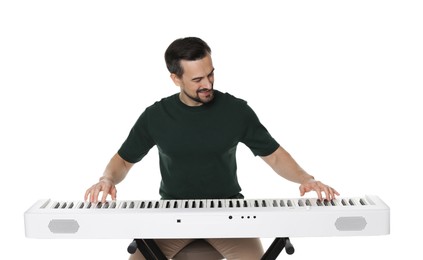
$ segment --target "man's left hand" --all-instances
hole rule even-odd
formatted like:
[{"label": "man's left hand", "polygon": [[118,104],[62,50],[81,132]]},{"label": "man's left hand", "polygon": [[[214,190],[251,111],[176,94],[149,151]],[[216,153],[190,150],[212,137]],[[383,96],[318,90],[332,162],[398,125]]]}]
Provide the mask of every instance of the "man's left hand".
[{"label": "man's left hand", "polygon": [[315,191],[317,194],[319,200],[323,200],[322,192],[323,193],[325,194],[325,199],[330,200],[334,199],[337,194],[339,197],[339,193],[333,188],[319,181],[313,180],[315,179],[311,179],[306,182],[302,183],[299,188],[301,197],[305,195],[304,194],[311,191]]}]

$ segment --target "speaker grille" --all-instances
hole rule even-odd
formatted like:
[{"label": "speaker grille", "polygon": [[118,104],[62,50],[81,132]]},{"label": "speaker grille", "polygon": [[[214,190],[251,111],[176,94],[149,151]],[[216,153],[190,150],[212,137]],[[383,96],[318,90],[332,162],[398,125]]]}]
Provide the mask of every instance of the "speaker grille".
[{"label": "speaker grille", "polygon": [[349,217],[340,217],[336,220],[335,225],[338,230],[343,231],[360,231],[364,229],[366,227],[367,223],[364,217],[360,216],[353,216]]},{"label": "speaker grille", "polygon": [[79,225],[77,221],[73,219],[54,219],[52,220],[51,220],[48,226],[51,232],[54,233],[62,233],[64,234],[75,233],[78,231],[79,227]]}]

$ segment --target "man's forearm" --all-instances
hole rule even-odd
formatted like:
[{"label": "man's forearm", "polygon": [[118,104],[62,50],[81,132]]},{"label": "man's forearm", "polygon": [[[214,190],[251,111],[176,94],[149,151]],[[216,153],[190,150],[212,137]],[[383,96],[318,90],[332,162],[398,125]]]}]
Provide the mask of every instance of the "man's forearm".
[{"label": "man's forearm", "polygon": [[100,181],[102,180],[106,180],[110,181],[115,185],[119,183],[124,179],[131,168],[132,168],[133,164],[128,162],[127,162],[123,159],[116,153],[112,158],[106,167],[102,177],[101,176]]},{"label": "man's forearm", "polygon": [[309,174],[299,166],[299,165],[292,157],[288,152],[281,147],[279,147],[276,151],[271,154],[267,156],[261,157],[265,162],[270,165],[273,170],[279,175],[284,178],[293,182],[301,184],[314,179],[314,177]]}]

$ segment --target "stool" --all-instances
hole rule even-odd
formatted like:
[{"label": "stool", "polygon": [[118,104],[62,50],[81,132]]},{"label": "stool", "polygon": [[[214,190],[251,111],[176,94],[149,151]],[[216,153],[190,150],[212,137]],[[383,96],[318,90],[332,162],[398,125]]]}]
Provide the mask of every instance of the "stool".
[{"label": "stool", "polygon": [[218,260],[225,259],[217,250],[206,241],[203,239],[199,239],[194,241],[181,250],[173,259],[174,260],[200,260],[198,259],[205,260]]}]

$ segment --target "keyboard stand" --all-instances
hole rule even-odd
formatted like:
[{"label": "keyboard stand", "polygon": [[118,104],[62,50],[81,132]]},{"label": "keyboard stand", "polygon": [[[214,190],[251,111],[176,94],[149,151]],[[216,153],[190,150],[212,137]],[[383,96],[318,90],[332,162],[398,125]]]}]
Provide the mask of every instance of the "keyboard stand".
[{"label": "keyboard stand", "polygon": [[[135,252],[137,248],[147,260],[168,260],[153,239],[134,239],[130,244],[127,249],[128,253],[132,254],[136,253]],[[276,238],[273,242],[269,247],[261,259],[262,260],[275,260],[279,255],[284,248],[285,248],[286,253],[290,255],[294,253],[295,250],[288,237],[284,237],[282,238]]]},{"label": "keyboard stand", "polygon": [[163,253],[157,245],[153,239],[134,239],[130,244],[127,249],[128,253],[133,254],[137,251],[135,250],[138,249],[144,257],[148,260],[167,260],[167,259]]},{"label": "keyboard stand", "polygon": [[284,248],[285,248],[286,253],[290,255],[294,253],[295,250],[288,237],[285,237],[281,238],[276,238],[273,242],[269,247],[261,259],[262,260],[275,260]]}]

